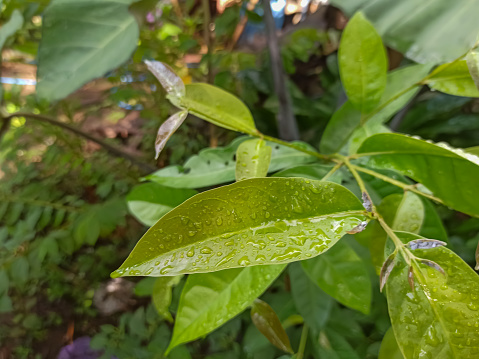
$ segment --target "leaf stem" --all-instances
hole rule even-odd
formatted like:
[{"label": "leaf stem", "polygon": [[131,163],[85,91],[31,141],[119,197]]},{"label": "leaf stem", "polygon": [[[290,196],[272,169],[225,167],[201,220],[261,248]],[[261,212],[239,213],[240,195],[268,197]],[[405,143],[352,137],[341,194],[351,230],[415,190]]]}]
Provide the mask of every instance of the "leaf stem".
[{"label": "leaf stem", "polygon": [[344,165],[344,162],[338,162],[322,179],[322,181],[325,181],[330,177],[340,168]]},{"label": "leaf stem", "polygon": [[351,164],[350,166],[356,171],[362,172],[368,174],[384,181],[392,184],[405,190],[406,191],[410,191],[427,198],[443,205],[445,203],[440,199],[432,195],[423,192],[417,189],[414,185],[410,185],[381,174],[375,171],[355,165]]},{"label": "leaf stem", "polygon": [[301,335],[300,342],[297,354],[296,355],[296,359],[302,359],[304,355],[305,348],[306,346],[309,329],[307,325],[305,324],[304,323]]}]

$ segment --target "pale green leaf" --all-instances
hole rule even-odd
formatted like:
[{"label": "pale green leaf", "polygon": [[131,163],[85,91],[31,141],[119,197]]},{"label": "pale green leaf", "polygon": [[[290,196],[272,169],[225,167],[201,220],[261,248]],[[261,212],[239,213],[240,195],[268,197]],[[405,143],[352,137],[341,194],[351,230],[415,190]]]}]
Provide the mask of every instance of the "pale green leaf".
[{"label": "pale green leaf", "polygon": [[389,328],[383,338],[380,349],[378,359],[404,359],[404,358],[400,350],[393,332],[392,328]]},{"label": "pale green leaf", "polygon": [[131,214],[142,223],[147,226],[151,226],[159,220],[164,215],[187,199],[196,194],[196,191],[189,189],[180,189],[168,187],[155,183],[146,183],[135,186],[128,195],[126,199],[127,199],[128,208]]},{"label": "pale green leaf", "polygon": [[323,329],[330,316],[333,303],[333,299],[328,295],[312,281],[304,271],[302,267],[299,263],[292,263],[288,268],[291,280],[291,289],[292,295],[297,311],[303,318],[305,323],[316,333]]},{"label": "pale green leaf", "polygon": [[111,275],[115,276],[142,275],[161,276],[214,271],[230,268],[269,264],[276,264],[302,260],[321,254],[332,246],[346,233],[365,219],[362,204],[351,192],[344,187],[333,183],[295,178],[256,178],[242,181],[198,194],[165,215],[145,234],[119,269]]},{"label": "pale green leaf", "polygon": [[15,9],[12,13],[11,17],[8,21],[4,23],[0,29],[0,50],[2,49],[6,41],[9,37],[13,35],[22,27],[24,20],[22,15],[19,10]]},{"label": "pale green leaf", "polygon": [[364,262],[345,241],[340,241],[324,254],[315,258],[304,261],[301,263],[304,270],[314,283],[331,296],[343,304],[366,314],[369,313],[371,302],[372,291],[370,278]]},{"label": "pale green leaf", "polygon": [[467,67],[468,65],[469,72],[477,88],[479,89],[479,53],[475,51],[471,51],[466,57]]},{"label": "pale green leaf", "polygon": [[285,265],[275,265],[273,266],[257,266],[239,269],[233,269],[204,274],[198,274],[189,276],[183,289],[175,322],[172,339],[168,348],[167,352],[180,344],[197,339],[209,333],[240,313],[265,291],[284,269]]},{"label": "pale green leaf", "polygon": [[479,30],[479,24],[477,20],[477,14],[479,10],[479,2],[473,1],[429,0],[425,2],[414,0],[353,0],[330,0],[331,4],[342,9],[347,16],[351,16],[360,9],[373,24],[388,46],[399,51],[409,58],[419,63],[443,63],[451,61],[462,55],[476,43]]},{"label": "pale green leaf", "polygon": [[[364,116],[363,121],[367,124],[380,124],[384,123],[399,110],[404,107],[419,90],[419,86],[415,85],[427,75],[432,66],[415,64],[394,70],[388,74],[386,88],[377,107],[373,111],[373,115]],[[338,152],[347,145],[352,136],[358,136],[354,133],[361,130],[361,114],[348,100],[343,106],[336,111],[328,123],[320,143],[321,152],[328,153]]]},{"label": "pale green leaf", "polygon": [[252,321],[259,331],[274,345],[283,351],[293,354],[289,338],[278,317],[274,310],[264,301],[257,299],[252,303],[251,315]]},{"label": "pale green leaf", "polygon": [[451,63],[443,64],[435,69],[425,83],[432,89],[438,91],[457,96],[472,97],[479,97],[479,90],[476,86],[469,70],[466,60],[461,60]]},{"label": "pale green leaf", "polygon": [[[419,358],[423,352],[436,359],[467,358],[474,358],[479,356],[479,277],[464,261],[453,252],[443,246],[434,248],[411,251],[415,256],[435,262],[445,270],[446,276],[435,269],[420,263],[413,263],[413,271],[415,283],[415,288],[412,292],[407,278],[409,266],[401,259],[393,270],[386,285],[389,310],[394,333],[405,359]],[[396,232],[399,238],[405,243],[422,237],[410,233]]]},{"label": "pale green leaf", "polygon": [[445,144],[437,144],[398,134],[378,134],[367,139],[357,152],[370,154],[369,165],[373,167],[394,170],[408,176],[424,185],[437,197],[443,200],[445,204],[459,211],[472,215],[479,215],[479,194],[475,183],[479,175],[479,157],[458,149],[454,149]]},{"label": "pale green leaf", "polygon": [[[171,187],[180,188],[199,188],[211,186],[235,180],[236,161],[235,158],[237,149],[239,145],[251,137],[242,136],[236,139],[226,147],[208,148],[201,151],[187,160],[183,167],[177,166],[171,166],[161,169],[146,177],[148,180]],[[266,141],[267,145],[272,148],[271,162],[269,168],[269,172],[273,172],[296,165],[309,163],[317,161],[316,157],[288,147]],[[299,147],[311,151],[316,151],[312,147],[305,143],[301,142],[292,142]]]},{"label": "pale green leaf", "polygon": [[250,178],[262,177],[266,177],[271,160],[272,148],[266,144],[265,140],[257,139],[253,139],[241,143],[237,150],[236,159],[236,181],[238,181]]},{"label": "pale green leaf", "polygon": [[203,83],[186,84],[186,94],[181,100],[181,106],[185,108],[192,114],[200,118],[216,125],[224,128],[249,134],[256,134],[257,132],[251,113],[244,103],[235,96],[217,87]]},{"label": "pale green leaf", "polygon": [[361,113],[366,114],[376,107],[380,100],[386,87],[387,75],[387,56],[381,38],[372,25],[364,16],[361,12],[357,12],[349,21],[342,35],[338,53],[339,69],[342,83],[349,100]]},{"label": "pale green leaf", "polygon": [[152,299],[155,308],[160,316],[164,318],[169,322],[173,322],[173,319],[169,310],[169,307],[171,303],[172,295],[172,287],[177,285],[180,281],[183,276],[179,276],[169,277],[163,277],[157,278],[153,288]]},{"label": "pale green leaf", "polygon": [[137,45],[139,32],[138,26],[133,15],[129,13],[128,7],[134,0],[53,0],[45,11],[43,18],[43,30],[38,55],[38,78],[37,91],[40,97],[53,101],[61,99],[73,92],[89,81],[101,76],[125,62],[131,55]]}]

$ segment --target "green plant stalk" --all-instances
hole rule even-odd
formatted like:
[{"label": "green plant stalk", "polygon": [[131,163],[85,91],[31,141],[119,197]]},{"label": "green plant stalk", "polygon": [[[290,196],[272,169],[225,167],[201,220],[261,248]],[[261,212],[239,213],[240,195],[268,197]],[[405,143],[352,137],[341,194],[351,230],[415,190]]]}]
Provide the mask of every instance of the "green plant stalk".
[{"label": "green plant stalk", "polygon": [[296,145],[270,136],[264,135],[258,132],[259,133],[251,133],[252,136],[261,138],[265,140],[283,145],[283,146],[291,148],[296,150],[316,157],[322,160],[330,162],[340,162],[332,156],[330,155],[321,154],[317,152],[306,150],[297,146]]},{"label": "green plant stalk", "polygon": [[307,341],[309,329],[307,325],[303,325],[303,327],[300,340],[298,351],[296,355],[296,359],[303,359],[305,349]]},{"label": "green plant stalk", "polygon": [[344,165],[344,162],[338,162],[322,179],[322,181],[327,181],[327,179],[331,176]]}]

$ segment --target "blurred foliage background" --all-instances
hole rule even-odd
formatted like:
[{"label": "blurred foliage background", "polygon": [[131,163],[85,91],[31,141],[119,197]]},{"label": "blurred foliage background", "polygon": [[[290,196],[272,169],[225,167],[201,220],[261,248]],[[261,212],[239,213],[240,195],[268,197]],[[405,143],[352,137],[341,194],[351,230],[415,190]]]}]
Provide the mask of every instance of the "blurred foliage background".
[{"label": "blurred foliage background", "polygon": [[[139,24],[139,39],[133,55],[122,65],[61,100],[44,100],[35,90],[37,58],[43,29],[44,13],[49,1],[4,0],[0,5],[0,23],[5,26],[15,13],[20,13],[24,23],[6,40],[2,53],[1,75],[4,91],[2,107],[6,114],[20,112],[46,115],[67,127],[32,117],[18,116],[0,126],[0,358],[57,358],[61,349],[78,338],[87,338],[83,345],[93,358],[161,358],[171,336],[172,324],[156,310],[151,298],[155,285],[155,278],[109,280],[109,273],[120,264],[147,228],[129,214],[125,198],[142,176],[168,165],[181,164],[205,147],[225,146],[235,138],[235,134],[190,117],[175,134],[157,161],[153,159],[156,130],[172,110],[156,81],[146,70],[142,60],[153,59],[170,64],[186,82],[199,81],[210,82],[239,96],[252,111],[259,130],[266,134],[277,135],[276,117],[280,107],[272,79],[261,4],[255,2],[221,1],[176,0],[164,1],[143,0],[129,6]],[[322,0],[310,2],[288,0],[272,2],[288,89],[302,140],[316,147],[327,123],[334,112],[346,99],[339,80],[336,52],[341,31],[347,20],[339,9]],[[306,355],[316,358],[378,358],[381,339],[389,326],[386,303],[382,296],[375,297],[372,313],[367,316],[346,308],[326,297],[327,305],[319,306],[315,298],[327,296],[292,267],[263,296],[279,315],[296,348],[301,334],[301,317],[314,316],[323,334]],[[392,129],[460,147],[478,146],[479,142],[479,103],[472,98],[451,96],[424,89],[389,122]],[[170,358],[279,358],[282,354],[265,339],[252,324],[248,313],[243,313],[204,339],[175,349]],[[479,220],[440,208],[452,246],[470,264],[478,240]],[[411,62],[399,52],[389,49],[390,69]],[[173,288],[170,310],[174,314],[182,286],[182,282]],[[82,134],[89,134],[100,140],[91,142]],[[355,244],[358,254],[366,256],[364,249]]]}]

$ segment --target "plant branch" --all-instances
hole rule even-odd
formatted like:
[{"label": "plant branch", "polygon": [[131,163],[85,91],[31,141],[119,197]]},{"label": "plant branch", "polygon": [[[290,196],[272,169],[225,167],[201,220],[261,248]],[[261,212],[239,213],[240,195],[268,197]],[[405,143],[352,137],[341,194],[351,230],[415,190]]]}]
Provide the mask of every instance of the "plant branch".
[{"label": "plant branch", "polygon": [[432,195],[423,192],[414,187],[414,185],[410,185],[391,178],[387,176],[381,174],[375,171],[371,170],[351,164],[351,166],[356,170],[368,174],[384,181],[392,184],[405,190],[406,191],[410,191],[427,198],[443,205],[445,203],[440,199]]},{"label": "plant branch", "polygon": [[322,181],[325,181],[330,177],[338,170],[344,165],[344,162],[338,162],[322,179]]},{"label": "plant branch", "polygon": [[309,329],[307,325],[305,324],[304,323],[302,330],[299,346],[298,351],[296,355],[296,359],[303,359],[305,349],[307,341]]},{"label": "plant branch", "polygon": [[24,112],[17,112],[2,118],[3,122],[8,121],[15,117],[23,117],[35,120],[53,125],[69,131],[75,134],[88,140],[96,143],[101,146],[111,154],[117,157],[121,157],[126,159],[148,173],[155,171],[157,168],[147,163],[143,162],[130,154],[116,147],[111,145],[106,142],[83,131],[68,124],[58,121],[47,116]]}]

